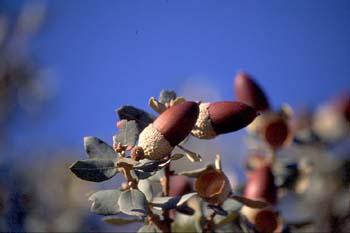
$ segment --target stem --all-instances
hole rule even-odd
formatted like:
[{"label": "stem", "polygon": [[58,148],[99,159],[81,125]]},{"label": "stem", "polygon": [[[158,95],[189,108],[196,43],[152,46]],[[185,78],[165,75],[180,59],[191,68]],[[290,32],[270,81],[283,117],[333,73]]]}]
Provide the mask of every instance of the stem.
[{"label": "stem", "polygon": [[[164,167],[165,172],[165,176],[162,179],[161,181],[162,189],[163,196],[169,196],[170,184],[170,177],[172,174],[171,170],[170,169],[170,164],[169,164]],[[164,227],[165,232],[170,232],[171,230],[171,225],[172,219],[170,218],[170,214],[168,210],[165,210],[163,214],[164,220]]]},{"label": "stem", "polygon": [[272,167],[275,163],[276,161],[276,155],[277,157],[276,153],[276,149],[275,148],[271,148],[269,156],[269,161]]},{"label": "stem", "polygon": [[203,227],[202,232],[203,233],[210,233],[215,232],[215,228],[214,217],[216,216],[216,212],[214,211],[206,220]]}]

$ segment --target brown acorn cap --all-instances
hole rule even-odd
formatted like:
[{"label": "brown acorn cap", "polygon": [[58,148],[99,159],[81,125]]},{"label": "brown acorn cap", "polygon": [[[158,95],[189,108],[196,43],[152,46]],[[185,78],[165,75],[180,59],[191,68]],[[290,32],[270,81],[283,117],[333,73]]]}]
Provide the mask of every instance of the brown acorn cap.
[{"label": "brown acorn cap", "polygon": [[234,85],[235,95],[238,100],[243,102],[251,106],[257,111],[264,111],[269,109],[270,108],[268,100],[264,92],[261,88],[254,80],[250,75],[244,72],[238,72],[234,80]]},{"label": "brown acorn cap", "polygon": [[164,112],[153,122],[153,126],[166,138],[170,145],[175,146],[177,145],[186,138],[192,129],[195,123],[199,113],[199,105],[195,102],[190,101],[186,101],[172,107],[168,109]]},{"label": "brown acorn cap", "polygon": [[195,181],[194,186],[195,191],[197,191],[198,195],[211,204],[220,204],[227,199],[231,191],[231,187],[228,179],[226,175],[222,172],[218,170],[214,169],[210,169],[200,174]]},{"label": "brown acorn cap", "polygon": [[253,108],[243,103],[236,101],[222,101],[220,102],[215,102],[210,104],[208,108],[209,114],[211,121],[213,127],[217,135],[222,134],[229,133],[240,129],[248,125],[255,119],[258,114]]},{"label": "brown acorn cap", "polygon": [[247,184],[245,189],[244,196],[251,199],[259,200],[263,200],[268,202],[271,204],[275,204],[277,201],[277,188],[274,181],[274,176],[271,170],[271,166],[263,166],[253,171],[252,170],[249,174]]}]

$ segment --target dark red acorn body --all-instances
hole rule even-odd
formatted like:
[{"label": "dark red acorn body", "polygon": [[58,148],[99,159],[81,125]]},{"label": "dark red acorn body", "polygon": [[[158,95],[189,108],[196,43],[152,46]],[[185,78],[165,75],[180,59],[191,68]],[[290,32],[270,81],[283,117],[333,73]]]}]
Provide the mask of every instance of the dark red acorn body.
[{"label": "dark red acorn body", "polygon": [[153,122],[153,126],[163,135],[172,146],[176,146],[177,145],[186,138],[192,129],[197,119],[199,112],[199,108],[197,102],[187,101],[176,105],[168,109],[164,112]]},{"label": "dark red acorn body", "polygon": [[215,102],[210,104],[208,109],[210,118],[211,119],[211,123],[217,135],[222,134],[229,133],[240,129],[247,126],[249,124],[256,118],[257,114],[255,110],[251,107],[243,103],[236,101],[222,101],[220,102]]},{"label": "dark red acorn body", "polygon": [[268,100],[264,92],[259,85],[255,82],[251,76],[246,73],[242,72],[239,72],[236,76],[234,82],[234,87],[235,95],[238,100],[243,102],[251,106],[257,111],[264,111],[269,109],[270,108]]},{"label": "dark red acorn body", "polygon": [[274,175],[272,174],[271,167],[269,166],[263,166],[251,172],[249,172],[249,174],[247,184],[245,189],[244,196],[251,199],[262,200],[269,202],[271,204],[275,204],[277,200],[277,188],[274,182]]}]

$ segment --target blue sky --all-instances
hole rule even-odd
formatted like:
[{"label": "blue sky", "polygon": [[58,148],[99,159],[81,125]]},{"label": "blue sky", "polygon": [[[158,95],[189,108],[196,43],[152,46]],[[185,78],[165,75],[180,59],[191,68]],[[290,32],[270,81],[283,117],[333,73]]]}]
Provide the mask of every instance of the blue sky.
[{"label": "blue sky", "polygon": [[34,125],[19,123],[17,127],[22,131],[15,136],[21,148],[29,147],[33,141],[56,145],[61,143],[76,146],[82,145],[82,136],[93,135],[109,141],[116,131],[115,124],[117,120],[114,110],[125,104],[130,104],[149,110],[147,103],[150,96],[157,96],[161,88],[172,89],[191,96],[194,88],[203,89],[200,95],[211,101],[228,99],[234,100],[232,84],[234,74],[239,70],[244,70],[252,74],[263,87],[275,107],[282,103],[287,102],[294,106],[314,105],[323,101],[350,86],[350,0],[330,1],[307,1],[303,0],[289,1],[216,1],[183,0],[121,1],[75,1],[61,0],[48,2],[48,17],[43,32],[33,41],[32,52],[44,67],[50,68],[55,74],[57,86],[56,96],[42,119]]}]

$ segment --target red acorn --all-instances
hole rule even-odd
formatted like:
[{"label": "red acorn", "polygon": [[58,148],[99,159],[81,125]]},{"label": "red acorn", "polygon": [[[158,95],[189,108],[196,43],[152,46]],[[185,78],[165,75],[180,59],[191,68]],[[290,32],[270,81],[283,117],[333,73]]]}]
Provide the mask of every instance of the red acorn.
[{"label": "red acorn", "polygon": [[251,123],[257,116],[257,112],[251,107],[243,103],[236,101],[223,101],[219,102],[209,103],[204,103],[200,104],[200,112],[196,123],[191,133],[195,136],[201,139],[210,139],[215,137],[218,135],[233,132],[245,127]]},{"label": "red acorn", "polygon": [[[175,176],[170,176],[169,179],[169,197],[176,197],[184,195],[191,192],[192,190],[192,185],[189,178],[185,176],[177,175]],[[170,217],[173,219],[175,219],[176,213],[177,212],[176,209],[171,209],[169,212]]]},{"label": "red acorn", "polygon": [[268,100],[264,92],[261,88],[248,73],[240,72],[236,75],[234,82],[234,87],[236,98],[241,101],[251,106],[257,111],[264,111],[269,109],[270,108]]},{"label": "red acorn", "polygon": [[265,123],[265,126],[262,131],[263,137],[268,144],[273,148],[279,148],[285,145],[287,145],[291,142],[292,136],[291,130],[288,124],[287,120],[281,117],[276,117],[271,119]]},{"label": "red acorn", "polygon": [[148,125],[141,133],[139,137],[139,143],[138,145],[142,147],[144,151],[145,157],[149,159],[160,159],[165,157],[169,155],[175,146],[185,139],[188,135],[193,127],[195,123],[199,113],[199,108],[197,102],[186,101],[172,107],[168,109],[159,116],[153,123]]},{"label": "red acorn", "polygon": [[346,121],[350,121],[350,93],[347,91],[345,91],[340,94],[339,94],[335,100],[336,108],[344,117]]},{"label": "red acorn", "polygon": [[245,189],[244,196],[251,199],[262,200],[270,203],[271,204],[275,204],[277,200],[277,188],[274,182],[274,175],[272,174],[271,167],[269,166],[263,166],[249,173],[247,184]]},{"label": "red acorn", "polygon": [[169,191],[169,196],[171,197],[175,197],[183,195],[191,192],[192,190],[192,185],[189,178],[186,176],[177,175],[173,176],[170,176]]},{"label": "red acorn", "polygon": [[274,232],[277,227],[278,227],[279,223],[279,217],[276,211],[268,209],[262,209],[264,210],[259,210],[254,217],[253,223],[258,230],[259,232],[270,233]]}]

